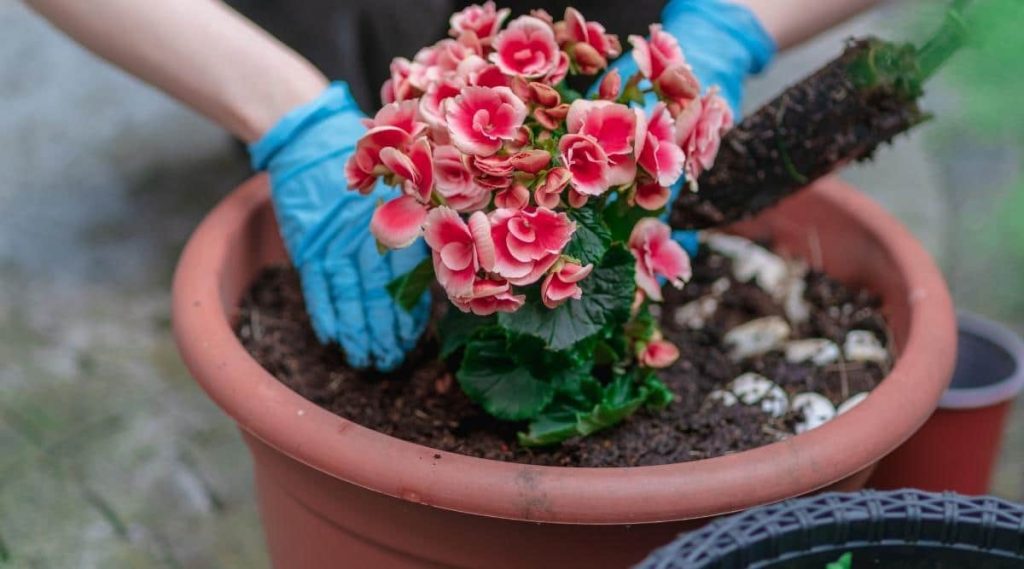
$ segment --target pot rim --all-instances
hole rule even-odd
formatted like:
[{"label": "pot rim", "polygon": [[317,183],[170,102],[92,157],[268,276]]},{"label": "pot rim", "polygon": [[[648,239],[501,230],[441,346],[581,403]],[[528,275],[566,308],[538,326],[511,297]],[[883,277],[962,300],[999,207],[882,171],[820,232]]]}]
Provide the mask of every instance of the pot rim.
[{"label": "pot rim", "polygon": [[960,410],[977,409],[997,405],[1013,399],[1024,390],[1024,339],[1003,324],[970,312],[961,310],[957,314],[958,330],[979,337],[997,346],[1008,353],[1014,361],[1015,369],[1010,375],[995,383],[981,387],[965,388],[949,387],[939,401],[939,409]]},{"label": "pot rim", "polygon": [[910,307],[906,342],[889,375],[862,404],[817,429],[766,446],[715,458],[657,466],[592,468],[540,466],[497,461],[441,451],[381,434],[320,408],[279,382],[248,354],[235,335],[222,298],[224,281],[242,261],[231,257],[230,242],[256,214],[269,206],[268,177],[258,174],[230,194],[202,221],[183,250],[174,278],[172,311],[174,336],[189,371],[210,397],[248,432],[293,459],[340,480],[407,501],[475,515],[525,521],[580,524],[622,524],[663,522],[708,517],[773,502],[829,485],[869,466],[903,442],[929,417],[949,381],[954,365],[956,334],[953,306],[940,272],[922,246],[879,205],[836,178],[822,180],[804,192],[853,217],[891,256],[904,279]]}]

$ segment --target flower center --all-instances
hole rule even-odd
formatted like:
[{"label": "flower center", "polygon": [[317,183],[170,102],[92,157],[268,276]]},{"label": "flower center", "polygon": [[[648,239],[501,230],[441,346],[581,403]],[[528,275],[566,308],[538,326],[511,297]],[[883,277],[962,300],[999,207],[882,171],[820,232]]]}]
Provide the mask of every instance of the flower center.
[{"label": "flower center", "polygon": [[474,131],[483,134],[489,134],[491,129],[491,117],[489,112],[485,109],[479,109],[474,113],[472,123]]}]

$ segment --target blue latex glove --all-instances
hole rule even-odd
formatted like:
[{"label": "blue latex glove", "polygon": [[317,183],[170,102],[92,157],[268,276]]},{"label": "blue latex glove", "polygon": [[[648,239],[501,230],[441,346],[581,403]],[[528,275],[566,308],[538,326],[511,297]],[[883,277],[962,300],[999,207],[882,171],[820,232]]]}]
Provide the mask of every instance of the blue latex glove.
[{"label": "blue latex glove", "polygon": [[[776,50],[774,42],[749,9],[725,0],[671,0],[663,10],[661,23],[664,30],[677,39],[695,75],[704,87],[717,86],[736,117],[740,116],[744,80],[749,75],[759,73],[771,60]],[[631,53],[626,53],[611,65],[611,69],[618,69],[624,82],[639,69]],[[690,231],[675,231],[672,236],[683,245],[691,256],[696,254],[697,240],[695,233]],[[683,181],[672,187],[672,201],[677,196]],[[654,94],[649,94],[651,102],[656,100]],[[649,81],[640,84],[649,88]]]},{"label": "blue latex glove", "polygon": [[274,206],[284,242],[301,278],[304,295],[314,330],[322,343],[339,342],[352,366],[359,368],[372,366],[384,371],[396,368],[415,345],[429,317],[429,296],[425,295],[413,311],[407,312],[395,304],[385,287],[390,281],[414,268],[428,254],[422,239],[406,249],[380,254],[369,231],[370,218],[378,202],[399,196],[398,190],[379,183],[368,197],[348,190],[343,168],[365,128],[360,119],[365,118],[344,82],[331,84],[319,98],[288,113],[260,140],[249,146],[253,168],[269,172]]}]

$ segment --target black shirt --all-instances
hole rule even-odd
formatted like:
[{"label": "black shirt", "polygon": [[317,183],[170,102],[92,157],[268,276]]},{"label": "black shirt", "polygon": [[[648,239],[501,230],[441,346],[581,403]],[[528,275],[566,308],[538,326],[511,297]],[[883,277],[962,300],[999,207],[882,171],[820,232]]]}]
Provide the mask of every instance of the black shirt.
[{"label": "black shirt", "polygon": [[[347,80],[362,109],[370,113],[380,106],[379,88],[389,76],[389,62],[396,56],[412,57],[418,50],[447,36],[448,19],[452,13],[476,2],[457,0],[232,0],[230,4],[309,59],[329,77]],[[618,35],[627,51],[626,37],[630,34],[645,35],[649,24],[657,22],[666,0],[498,0],[496,5],[512,9],[511,18],[528,13],[531,9],[542,8],[559,20],[569,4],[575,7],[587,18],[604,24],[608,32]]]}]

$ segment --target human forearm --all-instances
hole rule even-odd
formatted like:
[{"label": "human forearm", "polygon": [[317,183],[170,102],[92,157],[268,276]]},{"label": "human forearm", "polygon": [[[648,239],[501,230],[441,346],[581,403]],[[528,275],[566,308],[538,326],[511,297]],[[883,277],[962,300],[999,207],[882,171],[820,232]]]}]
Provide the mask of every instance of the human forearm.
[{"label": "human forearm", "polygon": [[736,3],[748,7],[758,18],[764,28],[775,41],[780,50],[796,45],[841,22],[879,3],[882,0],[732,0]]},{"label": "human forearm", "polygon": [[215,0],[176,0],[172,2],[153,2],[139,0],[27,0],[28,4],[66,33],[97,54],[180,100],[248,142],[256,140],[289,110],[316,97],[326,87],[326,78],[308,62],[222,3]]}]

